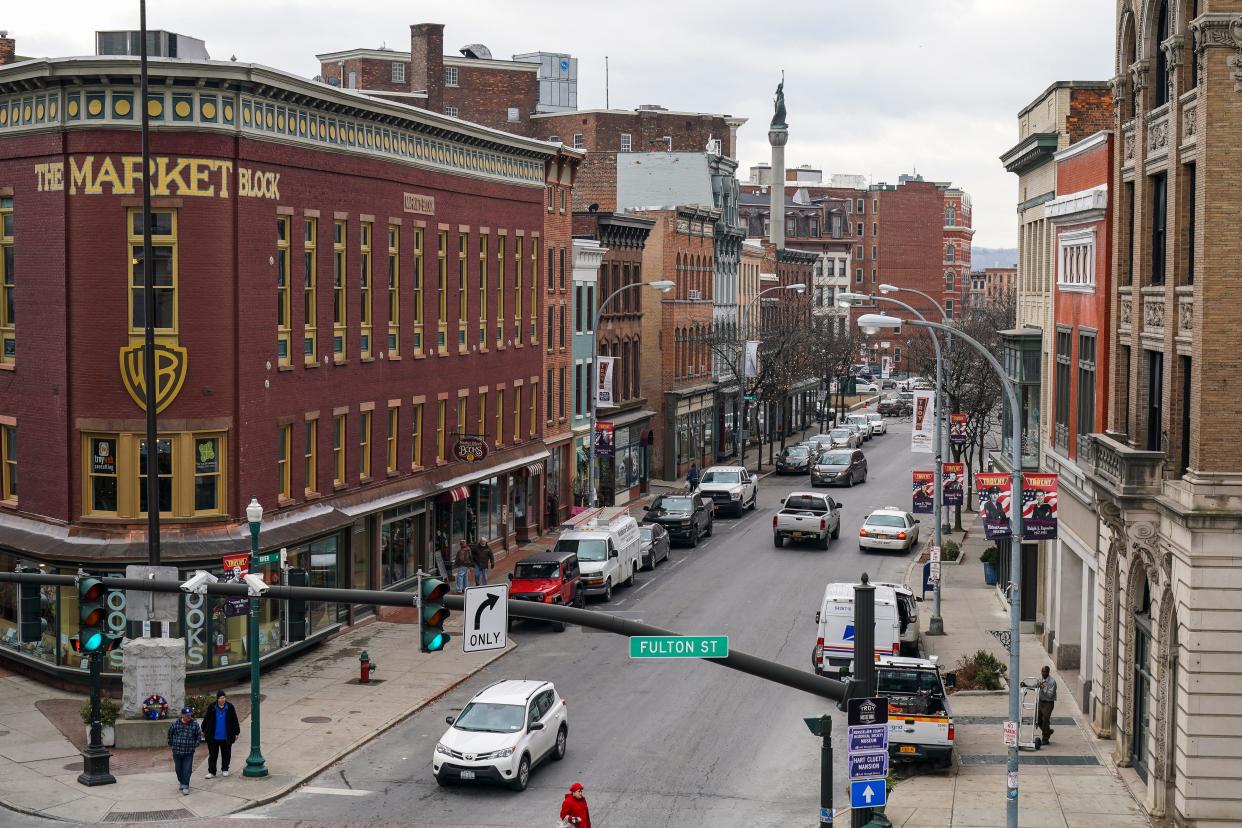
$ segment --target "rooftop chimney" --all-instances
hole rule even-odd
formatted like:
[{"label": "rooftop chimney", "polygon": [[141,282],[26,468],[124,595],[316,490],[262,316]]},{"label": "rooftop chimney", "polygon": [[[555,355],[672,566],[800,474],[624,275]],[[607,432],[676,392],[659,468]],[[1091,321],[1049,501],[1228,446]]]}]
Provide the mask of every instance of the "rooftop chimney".
[{"label": "rooftop chimney", "polygon": [[411,62],[410,85],[411,91],[425,91],[427,95],[425,107],[434,112],[444,113],[444,65],[443,40],[444,24],[425,23],[411,25]]},{"label": "rooftop chimney", "polygon": [[7,31],[0,31],[0,66],[15,62],[15,55],[16,43],[14,38],[9,37]]}]

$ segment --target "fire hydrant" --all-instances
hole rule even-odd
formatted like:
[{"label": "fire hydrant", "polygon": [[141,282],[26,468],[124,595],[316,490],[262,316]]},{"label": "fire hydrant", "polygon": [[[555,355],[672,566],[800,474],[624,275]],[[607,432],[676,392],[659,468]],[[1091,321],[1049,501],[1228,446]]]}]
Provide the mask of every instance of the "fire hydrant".
[{"label": "fire hydrant", "polygon": [[367,652],[363,651],[360,655],[360,683],[369,683],[371,672],[377,669],[377,665],[371,660]]}]

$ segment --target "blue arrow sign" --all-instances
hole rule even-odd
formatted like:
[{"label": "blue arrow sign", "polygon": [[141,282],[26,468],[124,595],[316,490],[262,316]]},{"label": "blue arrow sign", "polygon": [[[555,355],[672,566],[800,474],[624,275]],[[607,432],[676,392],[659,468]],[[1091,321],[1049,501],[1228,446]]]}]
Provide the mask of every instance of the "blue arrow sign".
[{"label": "blue arrow sign", "polygon": [[889,758],[887,752],[876,752],[872,753],[848,753],[848,780],[860,780],[880,778],[885,777],[888,772],[888,762]]},{"label": "blue arrow sign", "polygon": [[874,779],[870,780],[854,781],[850,783],[850,792],[851,808],[872,808],[886,806],[886,784],[884,779]]},{"label": "blue arrow sign", "polygon": [[888,738],[887,725],[856,725],[848,727],[848,752],[852,753],[887,750],[888,744]]},{"label": "blue arrow sign", "polygon": [[853,641],[855,637],[853,624],[847,624],[843,636],[843,641]]}]

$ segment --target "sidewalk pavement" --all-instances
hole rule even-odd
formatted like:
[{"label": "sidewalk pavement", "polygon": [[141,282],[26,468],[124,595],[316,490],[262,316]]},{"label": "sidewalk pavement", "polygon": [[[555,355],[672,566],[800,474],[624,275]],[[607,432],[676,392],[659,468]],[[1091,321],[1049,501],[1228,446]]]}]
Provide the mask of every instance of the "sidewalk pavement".
[{"label": "sidewalk pavement", "polygon": [[[889,795],[885,816],[899,828],[936,828],[946,826],[1003,826],[1006,822],[1006,749],[1003,743],[1003,722],[1008,719],[1008,691],[975,691],[956,693],[951,698],[955,728],[956,761],[949,771],[924,773],[897,783]],[[1053,714],[1054,739],[1039,751],[1020,753],[1019,790],[1019,825],[1046,828],[1078,828],[1088,826],[1147,826],[1151,823],[1110,762],[1111,745],[1095,738],[1071,695],[1062,688]],[[937,656],[945,670],[953,670],[959,659],[983,648],[1007,664],[1009,655],[994,631],[1009,631],[1009,608],[995,587],[985,586],[978,558],[987,545],[976,514],[963,515],[966,535],[953,533],[964,551],[960,565],[943,564],[942,616],[946,635],[923,637],[926,653]],[[1038,676],[1041,667],[1053,665],[1034,634],[1021,635],[1021,678]],[[931,614],[932,596],[929,592],[919,612],[925,627]],[[912,564],[906,583],[921,583],[921,565]]]},{"label": "sidewalk pavement", "polygon": [[[85,730],[76,712],[85,698],[0,669],[0,805],[31,814],[77,821],[150,821],[153,812],[162,812],[161,819],[220,816],[241,811],[278,798],[453,689],[516,647],[512,637],[506,650],[469,654],[461,652],[462,614],[453,614],[445,627],[454,638],[445,652],[424,655],[417,647],[415,610],[383,607],[375,620],[349,629],[296,658],[262,674],[262,751],[270,776],[258,780],[241,777],[249,751],[249,683],[225,687],[241,718],[241,735],[233,746],[231,776],[206,780],[206,747],[201,747],[188,796],[179,795],[168,749],[112,750],[111,769],[118,783],[88,788],[77,783]],[[551,533],[500,556],[489,580],[504,581],[518,559],[556,543]],[[376,666],[370,685],[355,684],[359,671],[358,655],[365,649]]]}]

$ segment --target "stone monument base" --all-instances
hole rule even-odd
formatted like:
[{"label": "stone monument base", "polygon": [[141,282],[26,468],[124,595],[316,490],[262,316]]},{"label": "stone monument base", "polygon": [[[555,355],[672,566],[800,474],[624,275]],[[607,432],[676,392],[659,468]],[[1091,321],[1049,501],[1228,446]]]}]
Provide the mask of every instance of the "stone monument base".
[{"label": "stone monument base", "polygon": [[[152,695],[162,696],[167,702],[169,719],[176,716],[185,702],[185,641],[181,638],[134,638],[123,642],[124,663],[120,711],[121,719],[141,719],[143,700]],[[120,739],[121,720],[118,720],[118,746]]]},{"label": "stone monument base", "polygon": [[176,717],[170,714],[169,718],[160,720],[138,719],[134,720],[118,719],[115,725],[115,745],[117,749],[167,747],[167,732]]}]

